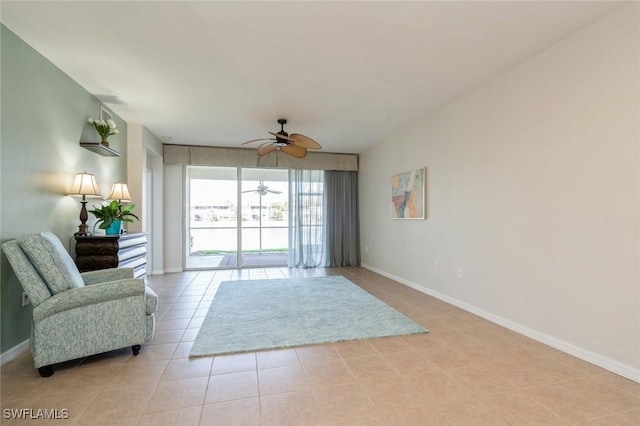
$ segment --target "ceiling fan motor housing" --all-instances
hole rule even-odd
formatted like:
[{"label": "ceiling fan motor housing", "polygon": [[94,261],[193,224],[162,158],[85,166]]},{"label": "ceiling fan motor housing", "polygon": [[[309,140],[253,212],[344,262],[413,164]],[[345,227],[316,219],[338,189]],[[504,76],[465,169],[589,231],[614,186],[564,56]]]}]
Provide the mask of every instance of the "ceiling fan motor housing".
[{"label": "ceiling fan motor housing", "polygon": [[[282,118],[277,121],[281,126],[281,130],[277,133],[277,135],[281,135],[287,137],[289,136],[287,132],[284,131],[284,124],[287,124],[287,120]],[[286,139],[278,138],[276,135],[276,142],[275,144],[279,146],[286,146],[290,144],[290,142]]]},{"label": "ceiling fan motor housing", "polygon": [[[276,140],[275,144],[279,146],[285,146],[290,144],[290,142],[286,139],[280,138],[276,136]],[[278,134],[276,135],[281,135],[285,137],[287,137],[289,136],[287,132],[281,131],[276,133]]]}]

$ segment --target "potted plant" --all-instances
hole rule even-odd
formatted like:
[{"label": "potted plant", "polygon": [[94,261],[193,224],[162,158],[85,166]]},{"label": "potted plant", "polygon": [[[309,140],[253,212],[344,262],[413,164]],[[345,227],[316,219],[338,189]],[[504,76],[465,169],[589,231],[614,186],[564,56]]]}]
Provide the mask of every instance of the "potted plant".
[{"label": "potted plant", "polygon": [[100,207],[92,206],[94,207],[90,212],[98,219],[94,227],[97,226],[101,229],[105,229],[107,234],[120,234],[121,224],[123,222],[133,222],[133,218],[140,220],[132,211],[135,207],[135,204],[129,204],[121,206],[117,200],[114,200],[109,203]]}]

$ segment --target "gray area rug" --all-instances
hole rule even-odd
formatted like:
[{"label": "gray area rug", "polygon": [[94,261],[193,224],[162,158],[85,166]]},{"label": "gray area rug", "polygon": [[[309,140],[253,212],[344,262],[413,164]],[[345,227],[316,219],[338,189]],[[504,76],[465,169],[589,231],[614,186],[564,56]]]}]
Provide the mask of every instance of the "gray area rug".
[{"label": "gray area rug", "polygon": [[192,357],[246,352],[314,344],[422,333],[429,331],[341,276],[261,280],[229,281],[223,282],[215,296],[190,352]]}]

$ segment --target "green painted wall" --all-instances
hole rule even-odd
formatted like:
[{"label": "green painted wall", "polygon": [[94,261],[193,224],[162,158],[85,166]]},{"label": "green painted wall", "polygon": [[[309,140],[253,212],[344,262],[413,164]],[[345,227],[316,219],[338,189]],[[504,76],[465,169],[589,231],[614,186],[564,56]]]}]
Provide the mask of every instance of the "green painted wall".
[{"label": "green painted wall", "polygon": [[[99,118],[101,103],[77,83],[5,27],[0,24],[0,84],[1,88],[0,143],[0,243],[26,234],[52,230],[68,248],[79,223],[80,200],[66,195],[76,173],[86,171],[95,175],[102,194],[106,197],[113,182],[120,180],[126,181],[126,123],[114,115],[120,134],[110,137],[110,146],[122,153],[121,157],[102,157],[79,146],[80,141],[98,141],[99,137],[86,121],[88,117]],[[0,257],[1,290],[0,295],[0,353],[4,353],[29,338],[31,307],[21,307],[22,289],[3,253]],[[101,201],[94,199],[89,201],[88,207]]]}]

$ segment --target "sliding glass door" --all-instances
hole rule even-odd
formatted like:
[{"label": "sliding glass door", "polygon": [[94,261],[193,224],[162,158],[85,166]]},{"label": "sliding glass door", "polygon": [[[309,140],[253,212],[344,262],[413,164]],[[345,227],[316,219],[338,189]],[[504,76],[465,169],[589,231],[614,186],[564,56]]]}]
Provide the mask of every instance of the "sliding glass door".
[{"label": "sliding glass door", "polygon": [[238,242],[238,169],[234,167],[187,167],[186,190],[188,205],[188,217],[186,233],[186,259],[185,266],[189,269],[218,267],[222,266],[235,267],[239,247]]},{"label": "sliding glass door", "polygon": [[186,229],[186,254],[185,265],[187,269],[286,266],[288,257],[288,224],[289,220],[288,183],[288,171],[279,169],[258,169],[227,167],[187,167],[186,189],[189,218]]},{"label": "sliding glass door", "polygon": [[241,203],[242,207],[241,236],[241,244],[242,250],[241,265],[246,267],[265,266],[282,266],[287,264],[288,248],[288,171],[276,169],[242,169],[242,180]]}]

